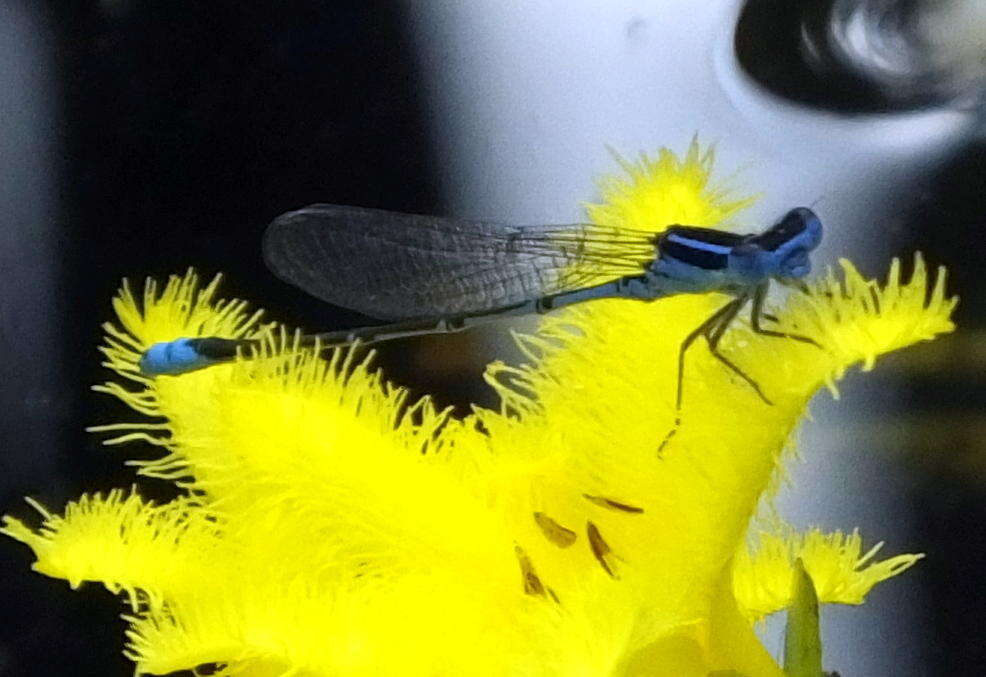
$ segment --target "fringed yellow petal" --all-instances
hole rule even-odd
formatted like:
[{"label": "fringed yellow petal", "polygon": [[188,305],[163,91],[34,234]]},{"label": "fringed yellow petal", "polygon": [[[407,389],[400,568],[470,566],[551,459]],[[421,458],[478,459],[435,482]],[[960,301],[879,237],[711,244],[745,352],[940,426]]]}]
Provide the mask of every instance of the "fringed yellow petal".
[{"label": "fringed yellow petal", "polygon": [[914,258],[913,271],[907,284],[901,281],[901,265],[898,259],[893,260],[886,284],[882,287],[874,280],[864,279],[849,261],[840,260],[844,275],[840,281],[831,270],[808,285],[808,294],[793,294],[783,314],[781,330],[805,335],[814,339],[824,348],[824,359],[804,360],[809,373],[803,373],[803,379],[808,380],[817,376],[830,385],[843,375],[848,366],[862,361],[864,370],[872,369],[878,355],[915,343],[932,339],[938,334],[950,332],[955,328],[950,316],[957,303],[957,297],[945,298],[945,270],[941,267],[931,281],[922,257],[917,253]]},{"label": "fringed yellow petal", "polygon": [[742,548],[736,558],[734,570],[734,591],[746,616],[753,620],[760,620],[772,613],[788,607],[794,594],[795,562],[800,558],[812,580],[820,603],[862,604],[866,596],[875,585],[905,571],[922,558],[922,554],[903,554],[879,561],[872,561],[883,544],[879,543],[863,553],[861,537],[856,529],[848,535],[838,531],[826,534],[814,529],[802,534],[761,532],[753,549]]},{"label": "fringed yellow petal", "polygon": [[659,232],[674,222],[707,227],[720,227],[737,212],[753,203],[756,197],[730,198],[731,191],[713,184],[711,178],[715,157],[714,147],[703,148],[695,138],[683,159],[665,147],[659,150],[657,158],[652,158],[642,152],[636,161],[630,161],[613,154],[627,176],[607,176],[598,183],[603,202],[585,204],[586,211],[593,223]]},{"label": "fringed yellow petal", "polygon": [[[614,574],[646,604],[637,628],[641,641],[659,637],[708,613],[706,600],[683,592],[711,588],[743,535],[760,495],[772,487],[781,451],[815,390],[843,373],[850,364],[951,329],[948,317],[954,302],[943,301],[939,290],[928,296],[927,280],[920,267],[907,285],[892,278],[885,288],[859,278],[850,267],[845,282],[831,276],[773,311],[781,317],[780,329],[811,337],[822,346],[761,335],[738,323],[721,344],[726,356],[757,381],[774,405],[767,405],[754,390],[699,343],[687,354],[682,425],[662,455],[657,446],[673,426],[678,349],[683,338],[723,302],[713,296],[674,298],[647,304],[630,301],[601,301],[544,318],[537,337],[518,337],[530,364],[519,366],[491,365],[486,376],[505,400],[504,417],[481,411],[475,415],[493,435],[482,443],[492,448],[497,484],[489,490],[510,499],[501,501],[510,521],[527,527],[516,538],[535,563],[542,579],[564,599],[577,594],[584,577]],[[572,548],[557,548],[530,516],[537,513],[580,535]],[[591,521],[613,554],[596,558],[585,528]],[[604,497],[637,510],[608,509],[585,497]],[[456,448],[472,453],[463,441]]]},{"label": "fringed yellow petal", "polygon": [[170,590],[192,570],[208,565],[208,555],[216,546],[217,526],[184,498],[162,506],[143,501],[137,494],[114,490],[107,495],[83,495],[78,501],[67,504],[64,516],[51,515],[39,505],[34,504],[44,517],[43,525],[36,530],[30,529],[19,520],[6,516],[1,532],[32,547],[37,560],[33,568],[46,575],[67,580],[73,588],[86,581],[99,581],[113,592],[126,591],[133,607],[137,606],[138,590],[144,592],[151,605],[160,605],[162,590]]},{"label": "fringed yellow petal", "polygon": [[[277,504],[284,510],[294,510],[296,499],[316,501],[305,510],[321,510],[323,500],[334,505],[339,499],[330,490],[344,473],[339,465],[358,465],[373,486],[382,484],[374,468],[407,462],[408,452],[437,451],[443,443],[433,433],[445,423],[448,412],[437,411],[427,399],[408,405],[405,391],[389,386],[363,362],[356,362],[354,351],[335,351],[329,362],[319,358],[315,349],[300,349],[287,331],[271,332],[259,359],[242,361],[174,378],[136,379],[144,388],[133,392],[112,381],[96,388],[120,398],[140,413],[168,417],[166,430],[137,423],[92,428],[119,434],[107,441],[108,445],[140,438],[166,447],[170,452],[162,458],[134,463],[141,474],[175,481],[200,493],[204,503],[219,505],[224,512]],[[115,304],[125,330],[110,326],[109,365],[124,377],[134,372],[142,349],[156,340],[203,335],[241,336],[255,323],[257,315],[247,316],[241,302],[220,302],[210,307],[217,281],[199,291],[194,272],[182,278],[173,277],[160,295],[151,281],[147,284],[142,312],[126,286]],[[129,348],[113,340],[113,336],[130,336]],[[350,451],[364,447],[369,455],[353,456]]]},{"label": "fringed yellow petal", "polygon": [[[576,609],[573,618],[561,619],[558,610],[535,600],[484,587],[478,589],[443,575],[421,574],[385,590],[362,589],[356,581],[322,583],[311,575],[286,586],[284,578],[274,569],[270,580],[243,577],[229,584],[219,579],[193,597],[178,596],[166,606],[132,620],[128,653],[141,671],[160,674],[207,663],[227,664],[223,675],[286,674],[339,675],[515,675],[520,667],[528,675],[595,675],[612,673],[612,657],[592,655],[600,641]],[[509,625],[500,624],[507,611],[515,621]]]}]

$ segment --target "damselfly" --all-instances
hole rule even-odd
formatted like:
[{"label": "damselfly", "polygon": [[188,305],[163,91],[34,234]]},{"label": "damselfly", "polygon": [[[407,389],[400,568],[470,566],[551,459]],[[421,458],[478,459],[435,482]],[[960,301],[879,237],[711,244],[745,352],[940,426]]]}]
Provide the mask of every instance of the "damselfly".
[{"label": "damselfly", "polygon": [[[727,328],[746,304],[751,303],[750,326],[758,334],[811,342],[808,338],[765,329],[761,322],[774,319],[762,312],[770,280],[791,284],[810,272],[810,253],[822,239],[822,223],[809,208],[795,208],[762,233],[745,235],[694,226],[672,225],[659,233],[590,224],[512,226],[491,222],[405,214],[355,207],[318,204],[278,216],[266,230],[263,246],[267,265],[278,277],[325,301],[396,323],[305,336],[302,343],[327,348],[360,342],[364,344],[416,335],[455,332],[504,316],[543,313],[568,305],[601,298],[620,298],[650,301],[671,295],[722,292],[734,297],[683,339],[678,355],[675,427],[662,444],[662,449],[680,424],[685,353],[698,337],[705,337],[713,356],[753,388],[764,402],[771,404],[756,382],[717,349]],[[183,338],[150,346],[138,365],[145,375],[177,375],[234,359],[260,344],[256,339]]]}]

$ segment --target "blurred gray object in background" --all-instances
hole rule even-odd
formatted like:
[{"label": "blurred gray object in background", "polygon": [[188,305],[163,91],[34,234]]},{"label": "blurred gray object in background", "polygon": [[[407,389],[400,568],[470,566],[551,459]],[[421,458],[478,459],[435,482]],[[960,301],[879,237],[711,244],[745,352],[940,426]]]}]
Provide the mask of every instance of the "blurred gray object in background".
[{"label": "blurred gray object in background", "polygon": [[57,138],[51,133],[56,123],[56,99],[52,47],[49,32],[30,2],[0,4],[0,152],[6,171],[0,183],[0,266],[3,270],[4,287],[0,292],[0,380],[4,385],[0,392],[2,439],[18,441],[19,449],[0,454],[0,470],[6,479],[4,487],[12,499],[29,490],[30,478],[51,474],[60,450],[71,400],[62,370],[62,346],[66,338],[58,335],[58,310],[65,302],[56,287],[59,272],[58,225],[55,216]]},{"label": "blurred gray object in background", "polygon": [[966,110],[983,106],[982,92],[986,77],[986,5],[977,0],[792,0],[784,3],[773,0],[747,0],[738,19],[736,35],[737,59],[752,78],[774,94],[818,108],[853,114],[902,111],[943,105]]},{"label": "blurred gray object in background", "polygon": [[827,35],[827,48],[812,42],[807,29],[805,44],[810,49],[816,68],[825,69],[824,55],[830,53],[846,68],[852,70],[881,90],[888,99],[900,106],[912,105],[949,104],[965,107],[978,105],[986,78],[986,4],[975,0],[932,0],[905,2],[898,0],[834,0],[826,22],[818,32],[819,39]]},{"label": "blurred gray object in background", "polygon": [[[593,178],[617,169],[604,148],[608,145],[628,157],[666,145],[682,152],[696,131],[704,143],[717,143],[719,179],[727,177],[746,193],[763,192],[763,198],[737,220],[753,230],[794,205],[813,204],[828,228],[821,260],[848,255],[870,272],[883,271],[903,240],[899,208],[920,191],[925,175],[963,145],[977,121],[971,110],[942,107],[848,117],[793,104],[767,91],[738,66],[734,49],[735,30],[741,8],[735,0],[570,2],[563,8],[546,0],[509,4],[489,0],[466,3],[405,3],[422,64],[449,214],[493,218],[519,223],[566,222],[582,217],[578,204],[595,196]],[[843,402],[832,406],[825,395],[814,408],[817,418],[802,446],[806,464],[793,466],[793,485],[780,497],[784,516],[796,525],[819,524],[827,528],[860,528],[865,539],[887,539],[889,553],[917,549],[903,491],[905,472],[896,459],[863,454],[841,430],[846,420],[878,416],[893,411],[893,393],[867,393],[850,380]],[[927,675],[922,607],[915,580],[906,577],[886,584],[895,593],[876,595],[863,609],[826,610],[825,636],[828,667],[850,675]],[[776,652],[782,642],[768,629],[767,646]],[[765,44],[778,36],[764,34]]]}]

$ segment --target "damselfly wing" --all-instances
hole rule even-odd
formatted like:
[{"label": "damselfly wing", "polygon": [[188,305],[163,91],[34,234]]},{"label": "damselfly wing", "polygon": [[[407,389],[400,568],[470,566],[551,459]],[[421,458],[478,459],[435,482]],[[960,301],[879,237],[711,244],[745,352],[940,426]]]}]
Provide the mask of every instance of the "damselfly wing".
[{"label": "damselfly wing", "polygon": [[594,286],[614,279],[643,273],[656,257],[655,233],[591,224],[513,226],[494,222],[407,214],[357,207],[317,204],[277,217],[266,231],[263,247],[266,264],[277,276],[324,301],[382,319],[397,320],[483,313],[520,304],[530,300]]}]

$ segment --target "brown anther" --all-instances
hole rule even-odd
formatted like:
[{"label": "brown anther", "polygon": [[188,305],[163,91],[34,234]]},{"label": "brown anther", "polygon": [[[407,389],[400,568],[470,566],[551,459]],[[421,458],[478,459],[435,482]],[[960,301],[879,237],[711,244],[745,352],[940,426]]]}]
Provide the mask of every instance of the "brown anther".
[{"label": "brown anther", "polygon": [[525,594],[541,596],[546,596],[546,589],[534,570],[533,564],[530,559],[520,546],[515,546],[515,553],[520,565]]},{"label": "brown anther", "polygon": [[612,550],[608,544],[603,538],[598,528],[593,522],[587,521],[587,533],[590,549],[600,565],[609,576],[615,579],[617,577],[606,557],[612,553]]},{"label": "brown anther", "polygon": [[559,547],[566,548],[574,544],[577,538],[577,533],[563,526],[544,513],[540,512],[534,512],[533,515],[535,521],[547,539]]},{"label": "brown anther", "polygon": [[643,513],[645,509],[601,496],[595,496],[587,494],[583,494],[584,498],[593,503],[602,507],[618,511],[635,514]]}]

